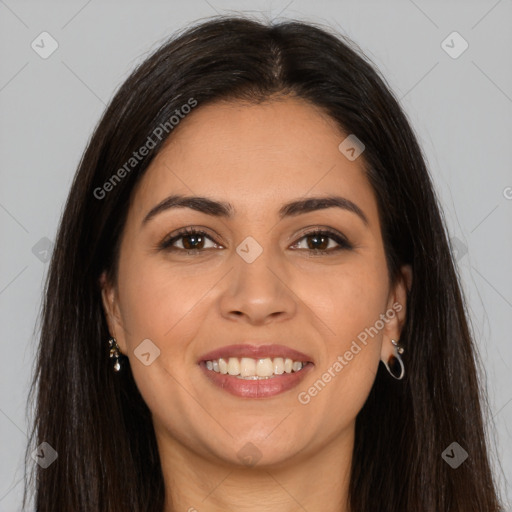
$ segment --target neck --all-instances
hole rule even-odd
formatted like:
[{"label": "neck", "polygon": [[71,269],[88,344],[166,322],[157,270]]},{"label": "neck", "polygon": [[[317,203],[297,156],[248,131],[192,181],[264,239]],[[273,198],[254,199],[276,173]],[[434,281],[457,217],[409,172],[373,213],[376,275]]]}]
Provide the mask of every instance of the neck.
[{"label": "neck", "polygon": [[350,512],[348,504],[348,494],[354,437],[354,424],[350,429],[314,453],[305,448],[287,460],[275,464],[247,466],[191,451],[177,440],[157,434],[166,492],[164,512],[224,512],[229,509],[244,512],[290,512],[300,510],[330,512]]}]

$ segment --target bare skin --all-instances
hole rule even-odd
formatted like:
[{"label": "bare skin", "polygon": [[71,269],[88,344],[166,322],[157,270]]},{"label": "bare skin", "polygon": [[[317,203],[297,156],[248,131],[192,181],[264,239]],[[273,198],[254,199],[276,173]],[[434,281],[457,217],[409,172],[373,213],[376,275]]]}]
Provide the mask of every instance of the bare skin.
[{"label": "bare skin", "polygon": [[[403,279],[390,288],[375,194],[362,169],[362,157],[350,162],[337,148],[345,136],[329,118],[303,100],[289,98],[253,106],[240,103],[218,103],[198,108],[180,123],[137,186],[122,238],[117,285],[108,283],[103,275],[103,302],[111,333],[129,360],[137,386],[152,413],[166,489],[165,512],[275,511],[348,512],[347,498],[356,418],[372,388],[380,359],[388,360],[393,351],[392,339],[399,340],[406,312],[406,287],[411,285],[411,268],[403,266]],[[199,357],[216,348],[249,340],[259,345],[275,343],[294,348],[312,357],[315,366],[298,387],[272,397],[257,399],[236,397],[213,385],[198,365]],[[220,218],[184,207],[162,211],[143,224],[142,220],[153,207],[171,194],[204,197],[233,204],[233,218]],[[336,194],[356,203],[367,219],[367,224],[353,211],[332,207],[279,219],[278,209],[289,201]],[[355,339],[391,310],[397,312],[368,341],[338,372],[332,365],[350,349]],[[175,251],[156,248],[163,239],[185,227],[197,227],[208,235],[194,241],[187,235],[174,241]],[[146,367],[133,352],[147,338],[160,349],[160,355]],[[250,235],[264,251],[250,264],[235,249]],[[314,228],[331,229],[347,238],[352,247],[334,251],[339,245],[332,237],[315,241]],[[237,454],[248,442],[255,446],[256,465],[246,465]],[[331,380],[313,396],[307,391],[331,367]],[[300,391],[311,400],[298,400]]]}]

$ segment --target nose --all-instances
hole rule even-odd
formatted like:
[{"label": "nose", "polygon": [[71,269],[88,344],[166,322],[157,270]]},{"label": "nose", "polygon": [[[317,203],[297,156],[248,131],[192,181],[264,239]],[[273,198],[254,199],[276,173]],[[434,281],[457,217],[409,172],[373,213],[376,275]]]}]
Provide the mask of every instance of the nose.
[{"label": "nose", "polygon": [[270,252],[264,250],[258,258],[250,263],[237,255],[234,259],[234,266],[226,277],[226,287],[220,298],[220,306],[222,316],[232,321],[244,322],[255,325],[264,325],[272,322],[289,320],[296,314],[298,298],[293,291],[293,284],[292,279],[284,267],[271,258]]}]

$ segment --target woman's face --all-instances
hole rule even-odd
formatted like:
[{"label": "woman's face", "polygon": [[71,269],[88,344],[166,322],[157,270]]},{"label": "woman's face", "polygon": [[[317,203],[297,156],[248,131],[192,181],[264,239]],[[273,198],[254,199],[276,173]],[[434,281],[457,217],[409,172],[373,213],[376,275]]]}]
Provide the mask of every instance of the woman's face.
[{"label": "woman's face", "polygon": [[[405,284],[390,288],[375,196],[363,172],[362,159],[338,148],[347,135],[339,132],[332,120],[304,101],[292,98],[250,106],[239,103],[219,103],[198,107],[181,122],[145,174],[134,193],[122,239],[117,287],[103,281],[103,298],[110,329],[128,359],[137,385],[152,414],[159,446],[176,453],[183,450],[212,462],[275,464],[310,458],[338,443],[351,443],[355,419],[372,387],[380,359],[387,359],[392,352],[391,338],[398,339],[405,314]],[[230,206],[229,215],[220,214],[223,208],[194,202],[198,209],[185,206],[162,208],[145,220],[150,211],[171,195],[201,197]],[[224,353],[205,357],[207,353],[231,345],[281,345],[272,352],[255,353],[228,348]],[[282,210],[285,204],[330,196],[344,198],[340,205],[321,209],[312,202]],[[298,372],[287,373],[286,357],[310,363]],[[241,379],[235,376],[238,361],[246,375],[257,373],[271,377],[266,379]],[[208,368],[204,359],[218,359],[219,372]],[[177,235],[184,227],[204,233]],[[300,351],[304,356],[290,354],[286,349]]]}]

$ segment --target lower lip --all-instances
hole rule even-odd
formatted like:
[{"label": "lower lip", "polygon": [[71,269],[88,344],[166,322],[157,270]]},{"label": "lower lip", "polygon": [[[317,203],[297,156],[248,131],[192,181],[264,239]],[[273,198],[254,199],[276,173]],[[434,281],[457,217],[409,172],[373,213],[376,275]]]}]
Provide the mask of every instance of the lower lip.
[{"label": "lower lip", "polygon": [[298,385],[314,366],[312,363],[308,363],[299,372],[286,373],[271,378],[258,380],[250,380],[242,379],[227,374],[223,374],[207,369],[205,361],[201,361],[199,365],[202,369],[209,380],[220,388],[235,396],[254,399],[271,397],[289,390]]}]

